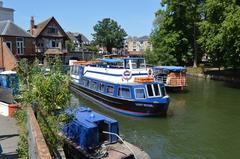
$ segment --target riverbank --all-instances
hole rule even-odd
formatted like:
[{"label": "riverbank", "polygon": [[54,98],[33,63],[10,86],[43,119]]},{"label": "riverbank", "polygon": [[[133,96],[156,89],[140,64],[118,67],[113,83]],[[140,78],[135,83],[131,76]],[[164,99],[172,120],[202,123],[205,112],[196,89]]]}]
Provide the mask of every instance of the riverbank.
[{"label": "riverbank", "polygon": [[208,79],[216,80],[221,81],[223,81],[234,84],[240,84],[240,70],[219,70],[215,68],[207,68],[207,69],[200,67],[196,68],[187,68],[187,75],[189,76],[201,78]]}]

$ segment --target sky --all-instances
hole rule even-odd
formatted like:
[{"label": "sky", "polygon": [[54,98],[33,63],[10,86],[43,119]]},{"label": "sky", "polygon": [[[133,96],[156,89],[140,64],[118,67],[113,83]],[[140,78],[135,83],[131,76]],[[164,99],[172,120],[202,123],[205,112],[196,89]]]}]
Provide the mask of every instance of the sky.
[{"label": "sky", "polygon": [[34,16],[36,24],[43,21],[52,16],[54,16],[59,23],[65,31],[78,32],[82,33],[91,40],[92,40],[91,34],[94,33],[93,26],[99,21],[105,18],[110,18],[118,22],[119,25],[126,31],[129,36],[142,36],[150,34],[153,26],[154,15],[157,10],[161,8],[160,4],[160,0],[2,0],[4,4],[4,7],[11,8],[15,9],[15,14],[14,19],[15,23],[27,31],[29,29],[30,21],[30,17]]}]

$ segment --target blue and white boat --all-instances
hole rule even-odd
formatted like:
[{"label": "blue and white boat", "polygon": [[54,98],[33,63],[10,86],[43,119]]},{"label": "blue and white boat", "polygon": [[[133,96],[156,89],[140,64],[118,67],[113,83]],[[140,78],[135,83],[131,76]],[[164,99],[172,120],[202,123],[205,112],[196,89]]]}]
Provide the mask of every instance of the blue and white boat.
[{"label": "blue and white boat", "polygon": [[123,113],[136,116],[166,116],[168,108],[169,102],[169,98],[166,92],[164,84],[160,82],[154,81],[153,70],[147,68],[145,62],[144,58],[126,58],[122,59],[102,59],[99,61],[91,64],[91,63],[74,62],[71,68],[70,74],[72,80],[71,89],[75,91],[79,92],[86,97],[99,103],[100,105],[112,110]]}]

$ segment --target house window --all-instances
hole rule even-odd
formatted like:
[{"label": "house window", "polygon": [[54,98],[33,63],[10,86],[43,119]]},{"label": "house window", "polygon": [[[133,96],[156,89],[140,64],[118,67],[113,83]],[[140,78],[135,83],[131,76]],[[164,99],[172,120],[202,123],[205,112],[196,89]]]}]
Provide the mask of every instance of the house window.
[{"label": "house window", "polygon": [[22,55],[24,54],[24,38],[20,37],[17,37],[16,40],[16,46],[17,54]]},{"label": "house window", "polygon": [[57,32],[57,28],[53,26],[49,26],[48,29],[48,33],[51,34],[56,34]]},{"label": "house window", "polygon": [[137,99],[142,99],[146,98],[145,92],[143,88],[139,88],[135,89],[135,95]]},{"label": "house window", "polygon": [[12,53],[12,42],[11,41],[7,41],[6,44]]},{"label": "house window", "polygon": [[58,46],[58,44],[56,40],[50,40],[50,47],[53,48],[57,48]]},{"label": "house window", "polygon": [[118,96],[125,98],[131,98],[130,89],[128,88],[124,88],[120,87],[118,90]]}]

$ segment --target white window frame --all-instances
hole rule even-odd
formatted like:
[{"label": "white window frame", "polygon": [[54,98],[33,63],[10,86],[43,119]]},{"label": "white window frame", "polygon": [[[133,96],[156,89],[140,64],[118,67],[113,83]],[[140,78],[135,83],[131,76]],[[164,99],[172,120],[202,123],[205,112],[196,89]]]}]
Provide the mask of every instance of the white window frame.
[{"label": "white window frame", "polygon": [[[136,99],[146,99],[147,97],[146,90],[144,88],[134,88],[134,94]],[[144,90],[145,98],[137,98],[136,94],[136,90],[139,89],[143,89]]]},{"label": "white window frame", "polygon": [[[16,37],[16,50],[16,54],[20,55],[24,55],[24,47],[25,49],[24,44],[24,38],[22,37]],[[18,41],[17,39],[20,38],[22,39],[22,41]],[[20,46],[19,48],[18,43],[21,44],[22,43],[22,48],[21,45]],[[18,52],[18,48],[20,51],[21,52]]]},{"label": "white window frame", "polygon": [[[128,87],[126,87],[122,86],[124,87],[120,86],[117,91],[117,96],[121,98],[125,98],[130,99],[132,98],[131,89]],[[123,88],[128,89],[130,94],[130,96],[128,97],[124,97],[119,95],[119,90]]]},{"label": "white window frame", "polygon": [[147,84],[145,87],[147,91],[147,94],[148,98],[162,97],[162,95],[159,84],[157,84],[159,90],[159,94],[161,95],[156,96],[156,95],[153,84],[151,84],[151,87],[153,92],[153,96],[149,96],[149,91],[148,93]]}]

